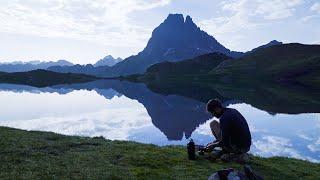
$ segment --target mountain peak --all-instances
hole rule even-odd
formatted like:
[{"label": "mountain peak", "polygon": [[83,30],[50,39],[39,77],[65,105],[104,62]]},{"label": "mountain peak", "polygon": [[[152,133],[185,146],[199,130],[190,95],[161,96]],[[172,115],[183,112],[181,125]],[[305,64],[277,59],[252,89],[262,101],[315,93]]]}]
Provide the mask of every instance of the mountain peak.
[{"label": "mountain peak", "polygon": [[120,58],[115,59],[112,55],[108,55],[106,56],[102,59],[101,59],[94,64],[95,67],[102,66],[112,66],[121,61],[123,60]]},{"label": "mountain peak", "polygon": [[282,42],[275,40],[273,40],[268,43],[266,44],[271,45],[275,45],[284,44]]},{"label": "mountain peak", "polygon": [[109,59],[114,59],[112,55],[108,55],[104,57],[104,59],[108,58]]},{"label": "mountain peak", "polygon": [[251,51],[247,51],[250,52],[248,53],[253,52],[260,49],[269,47],[277,45],[284,44],[282,42],[275,40],[270,41],[269,43],[265,44],[253,49]]},{"label": "mountain peak", "polygon": [[193,22],[192,18],[188,15],[187,14],[185,22],[186,24],[189,23],[193,23]]},{"label": "mountain peak", "polygon": [[192,18],[188,15],[187,17],[186,15],[186,18],[185,23],[184,23],[186,27],[191,29],[194,30],[199,29],[197,25],[193,22]]},{"label": "mountain peak", "polygon": [[184,22],[184,18],[182,14],[169,14],[167,18],[165,19],[164,23],[167,23],[172,24],[170,23],[179,24],[183,24]]},{"label": "mountain peak", "polygon": [[165,19],[164,23],[167,23],[171,25],[173,24],[177,25],[181,25],[185,24],[188,25],[192,25],[196,26],[196,25],[193,21],[191,17],[188,14],[185,19],[183,15],[184,14],[169,14],[167,18]]},{"label": "mountain peak", "polygon": [[178,61],[184,59],[191,58],[200,55],[213,52],[219,52],[230,55],[230,51],[218,42],[214,38],[203,31],[193,22],[192,18],[188,14],[185,19],[182,14],[169,14],[163,23],[162,23],[152,32],[152,36],[148,43],[146,47],[140,54],[146,59],[154,61],[150,63],[156,63],[164,60],[173,61]]}]

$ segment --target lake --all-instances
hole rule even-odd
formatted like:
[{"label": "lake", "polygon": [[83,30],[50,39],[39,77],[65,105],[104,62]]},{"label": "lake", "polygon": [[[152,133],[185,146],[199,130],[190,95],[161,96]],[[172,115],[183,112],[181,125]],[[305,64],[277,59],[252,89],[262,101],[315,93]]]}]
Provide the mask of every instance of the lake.
[{"label": "lake", "polygon": [[[112,80],[101,80],[82,84],[59,85],[43,88],[38,88],[24,85],[0,84],[0,126],[4,126],[28,130],[50,131],[66,135],[93,136],[102,136],[108,139],[117,140],[129,140],[160,145],[180,144],[185,145],[192,137],[197,144],[205,144],[214,140],[208,124],[213,120],[205,109],[206,97],[220,97],[226,106],[239,110],[247,120],[252,133],[253,143],[251,153],[265,157],[276,156],[283,156],[309,160],[315,162],[320,162],[320,126],[319,99],[311,97],[312,93],[289,90],[292,97],[271,97],[261,90],[234,91],[229,88],[217,86],[214,92],[209,90],[189,91],[193,88],[182,87],[187,91],[173,90],[169,88],[151,88],[142,83]],[[307,104],[303,105],[297,98],[305,95]],[[280,95],[282,90],[275,88]],[[252,95],[256,93],[261,93],[264,95]],[[272,92],[269,88],[268,92]]]}]

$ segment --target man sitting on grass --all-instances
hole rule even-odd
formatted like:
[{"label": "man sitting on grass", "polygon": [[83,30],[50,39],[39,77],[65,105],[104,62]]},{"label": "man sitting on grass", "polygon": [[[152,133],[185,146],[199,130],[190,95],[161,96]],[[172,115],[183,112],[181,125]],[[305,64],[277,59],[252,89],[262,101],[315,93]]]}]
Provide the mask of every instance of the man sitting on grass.
[{"label": "man sitting on grass", "polygon": [[220,155],[223,154],[220,159],[228,161],[231,160],[231,154],[234,158],[244,154],[250,150],[251,142],[251,136],[249,128],[245,118],[235,109],[223,107],[222,103],[217,99],[211,99],[207,104],[207,111],[211,113],[214,117],[218,118],[220,122],[215,120],[210,123],[210,127],[213,134],[216,139],[214,142],[210,143],[205,147],[206,151],[211,152],[216,147],[221,147],[222,149]]}]

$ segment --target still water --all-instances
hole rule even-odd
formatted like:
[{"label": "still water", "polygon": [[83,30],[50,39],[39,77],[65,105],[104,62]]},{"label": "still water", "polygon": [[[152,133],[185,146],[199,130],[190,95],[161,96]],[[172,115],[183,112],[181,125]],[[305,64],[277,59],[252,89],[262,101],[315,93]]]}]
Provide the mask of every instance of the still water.
[{"label": "still water", "polygon": [[[141,83],[135,83],[106,80],[82,84],[62,85],[42,88],[20,85],[0,84],[0,126],[4,126],[28,130],[50,131],[66,135],[95,136],[103,136],[108,139],[117,140],[129,140],[160,145],[177,144],[186,144],[191,136],[199,144],[205,144],[214,140],[208,125],[213,120],[205,110],[205,103],[190,97],[174,94],[166,94],[156,93]],[[250,153],[266,157],[275,156],[283,156],[309,160],[320,163],[320,113],[312,113],[287,114],[283,113],[267,112],[241,100],[224,101],[226,106],[239,110],[247,120],[253,136],[253,145]]]}]

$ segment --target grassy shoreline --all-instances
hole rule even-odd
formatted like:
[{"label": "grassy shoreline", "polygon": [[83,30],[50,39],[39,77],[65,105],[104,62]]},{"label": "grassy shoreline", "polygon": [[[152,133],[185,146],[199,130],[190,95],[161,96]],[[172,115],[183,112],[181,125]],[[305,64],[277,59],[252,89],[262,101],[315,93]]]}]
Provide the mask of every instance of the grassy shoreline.
[{"label": "grassy shoreline", "polygon": [[[226,167],[230,167],[242,170],[242,165],[231,163],[224,163],[219,161],[211,162],[205,159],[201,158],[196,161],[189,161],[184,146],[170,146],[160,147],[155,145],[143,144],[127,141],[112,141],[99,137],[95,138],[72,136],[66,136],[49,132],[29,131],[0,127],[0,179],[35,179],[58,179],[62,178],[101,179],[178,179],[205,179],[215,171]],[[320,177],[320,164],[295,159],[278,157],[268,158],[252,157],[250,164],[254,170],[267,179],[315,179]]]}]

